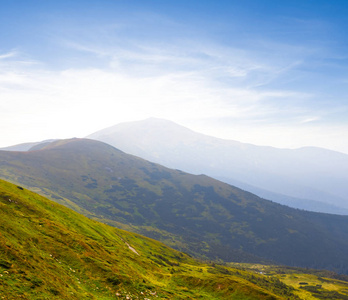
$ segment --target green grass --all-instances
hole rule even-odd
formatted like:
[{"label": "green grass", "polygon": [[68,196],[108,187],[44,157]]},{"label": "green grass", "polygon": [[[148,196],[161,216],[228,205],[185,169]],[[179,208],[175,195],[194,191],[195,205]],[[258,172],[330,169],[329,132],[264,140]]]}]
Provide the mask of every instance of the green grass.
[{"label": "green grass", "polygon": [[91,220],[67,208],[23,188],[0,180],[0,299],[128,299],[210,299],[283,299],[282,295],[285,291],[289,297],[295,299],[288,288],[270,291],[264,286],[255,284],[240,274],[235,269],[202,263],[159,242]]},{"label": "green grass", "polygon": [[252,264],[229,263],[228,265],[238,269],[259,274],[261,273],[269,279],[293,288],[293,293],[302,299],[326,299],[330,300],[335,299],[348,300],[348,275],[339,275],[333,272],[325,270],[312,270],[308,269],[294,268],[283,266]]}]

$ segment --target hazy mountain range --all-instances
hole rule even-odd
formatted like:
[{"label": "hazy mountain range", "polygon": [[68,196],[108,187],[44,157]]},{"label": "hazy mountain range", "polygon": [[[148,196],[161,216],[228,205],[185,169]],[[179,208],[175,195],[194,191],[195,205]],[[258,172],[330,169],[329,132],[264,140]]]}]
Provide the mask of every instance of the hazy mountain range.
[{"label": "hazy mountain range", "polygon": [[[136,122],[122,123],[99,131],[88,136],[89,138],[105,142],[123,151],[166,166],[195,174],[205,174],[253,193],[263,198],[292,207],[313,211],[348,215],[348,183],[348,155],[341,153],[320,148],[310,147],[293,150],[251,145],[230,140],[219,139],[198,133],[167,120],[151,118],[146,120]],[[0,149],[8,151],[25,151],[37,149],[55,140],[46,140],[41,142],[24,143]]]},{"label": "hazy mountain range", "polygon": [[219,259],[226,261],[260,262],[273,261],[277,263],[298,266],[332,269],[345,273],[348,269],[348,217],[307,212],[294,209],[271,202],[224,183],[203,175],[193,175],[177,170],[173,170],[125,153],[107,144],[87,139],[73,139],[56,141],[44,146],[39,150],[23,152],[0,151],[0,171],[1,177],[39,192],[88,216],[116,226],[126,228],[162,241],[168,245],[202,258]]},{"label": "hazy mountain range", "polygon": [[308,147],[294,150],[252,145],[235,141],[215,138],[195,132],[172,122],[160,119],[153,118],[136,122],[122,123],[89,135],[88,138],[94,139],[105,142],[123,151],[166,166],[195,174],[205,174],[247,190],[267,199],[294,207],[316,211],[340,214],[348,214],[348,155],[320,148]]}]

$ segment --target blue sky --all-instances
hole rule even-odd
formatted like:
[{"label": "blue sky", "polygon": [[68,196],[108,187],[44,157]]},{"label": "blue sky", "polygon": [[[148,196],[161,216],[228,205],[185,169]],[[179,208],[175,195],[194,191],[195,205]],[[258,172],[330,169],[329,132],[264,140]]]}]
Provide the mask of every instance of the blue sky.
[{"label": "blue sky", "polygon": [[348,1],[247,1],[130,1],[105,0],[95,1],[15,1],[2,1],[0,9],[0,146],[52,138],[82,137],[102,128],[122,122],[154,117],[169,119],[200,132],[224,138],[261,145],[290,148],[306,146],[318,146],[348,153],[348,39],[346,34],[348,7]]}]

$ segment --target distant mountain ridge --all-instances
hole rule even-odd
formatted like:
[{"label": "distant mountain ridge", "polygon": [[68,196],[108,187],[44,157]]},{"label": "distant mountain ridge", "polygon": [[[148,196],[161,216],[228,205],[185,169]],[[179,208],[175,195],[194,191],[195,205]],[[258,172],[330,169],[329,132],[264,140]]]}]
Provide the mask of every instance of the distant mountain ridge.
[{"label": "distant mountain ridge", "polygon": [[[153,118],[142,121],[123,123],[101,130],[88,136],[89,138],[105,142],[123,151],[166,166],[195,174],[205,174],[242,188],[248,186],[250,191],[257,193],[262,190],[261,196],[274,201],[316,211],[335,213],[347,213],[348,207],[348,155],[333,151],[320,148],[308,147],[294,150],[252,145],[230,140],[224,140],[197,133],[173,122],[160,119]],[[283,201],[276,194],[285,195]],[[295,198],[297,201],[288,201]]]},{"label": "distant mountain ridge", "polygon": [[316,212],[320,212],[333,214],[344,215],[348,215],[348,209],[322,202],[309,199],[304,199],[283,195],[284,194],[275,193],[253,186],[247,184],[243,182],[232,180],[217,176],[217,180],[218,179],[222,181],[238,187],[242,189],[250,192],[262,198],[273,201],[280,204],[295,208]]},{"label": "distant mountain ridge", "polygon": [[107,144],[92,140],[78,139],[56,141],[38,151],[20,152],[0,151],[0,173],[1,177],[44,194],[56,201],[83,213],[92,218],[126,228],[162,241],[168,245],[200,257],[230,261],[272,261],[283,264],[299,266],[331,269],[346,273],[348,268],[348,217],[314,213],[296,210],[260,198],[252,194],[205,176],[191,175],[178,170],[172,170],[125,153]]},{"label": "distant mountain ridge", "polygon": [[0,150],[5,151],[29,151],[36,147],[40,147],[40,146],[48,144],[56,140],[57,139],[48,139],[50,140],[46,140],[39,142],[35,142],[23,143],[11,146],[0,148]]}]

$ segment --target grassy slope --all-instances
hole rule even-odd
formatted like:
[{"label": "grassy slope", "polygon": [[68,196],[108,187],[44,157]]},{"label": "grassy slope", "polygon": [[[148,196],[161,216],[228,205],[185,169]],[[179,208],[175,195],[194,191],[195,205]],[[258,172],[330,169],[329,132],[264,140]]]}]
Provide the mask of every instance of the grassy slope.
[{"label": "grassy slope", "polygon": [[173,299],[283,299],[282,295],[287,298],[296,299],[288,286],[274,287],[271,279],[257,285],[247,280],[250,274],[245,271],[200,263],[184,254],[171,249],[156,241],[93,221],[39,195],[7,182],[0,180],[0,296],[4,299],[116,299]]},{"label": "grassy slope", "polygon": [[228,261],[249,261],[258,259],[244,253],[248,252],[283,264],[322,268],[330,268],[344,272],[348,272],[348,217],[311,213],[288,208],[259,198],[251,194],[204,176],[196,176],[163,167],[126,154],[100,142],[84,140],[64,140],[52,144],[42,150],[22,153],[0,151],[0,173],[1,177],[30,187],[71,208],[92,218],[98,219],[113,225],[128,224],[134,231],[163,241],[167,244],[183,251],[213,259],[218,258]]},{"label": "grassy slope", "polygon": [[280,266],[238,263],[230,263],[227,265],[249,272],[254,272],[263,274],[269,278],[277,279],[283,283],[294,288],[294,293],[302,299],[327,299],[331,300],[333,299],[348,300],[348,275],[339,275],[329,271],[321,270],[309,270]]}]

